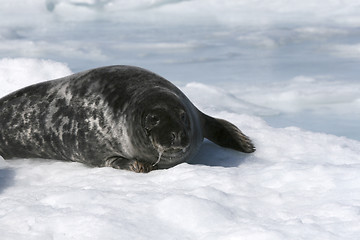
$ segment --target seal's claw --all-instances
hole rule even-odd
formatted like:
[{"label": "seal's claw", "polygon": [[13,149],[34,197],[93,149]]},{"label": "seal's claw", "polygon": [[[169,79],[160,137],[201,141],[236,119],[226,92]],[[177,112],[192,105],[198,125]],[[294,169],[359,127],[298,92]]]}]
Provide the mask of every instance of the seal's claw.
[{"label": "seal's claw", "polygon": [[154,166],[152,164],[140,162],[135,160],[134,160],[130,162],[129,166],[131,171],[133,171],[139,173],[147,173],[154,169]]},{"label": "seal's claw", "polygon": [[107,159],[105,163],[105,166],[110,167],[112,167],[116,169],[122,169],[131,171],[139,173],[147,173],[153,170],[157,170],[157,166],[153,166],[152,164],[138,161],[136,160],[128,159],[118,156],[116,157],[112,157]]}]

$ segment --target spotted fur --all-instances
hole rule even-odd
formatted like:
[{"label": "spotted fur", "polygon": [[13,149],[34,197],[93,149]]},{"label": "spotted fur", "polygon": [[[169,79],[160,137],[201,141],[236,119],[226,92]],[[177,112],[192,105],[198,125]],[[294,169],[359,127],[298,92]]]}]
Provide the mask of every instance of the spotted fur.
[{"label": "spotted fur", "polygon": [[[182,92],[167,80],[151,72],[140,68],[128,66],[111,66],[86,71],[62,78],[33,85],[19,90],[0,99],[0,153],[5,159],[20,158],[41,158],[80,162],[93,166],[107,166],[139,172],[147,172],[155,169],[168,168],[180,163],[188,161],[196,155],[204,136],[222,146],[245,152],[251,152],[255,150],[249,138],[244,135],[237,127],[223,120],[214,119],[200,112],[187,98]],[[164,118],[165,124],[157,126],[151,126],[144,120],[151,111],[159,113]]]}]

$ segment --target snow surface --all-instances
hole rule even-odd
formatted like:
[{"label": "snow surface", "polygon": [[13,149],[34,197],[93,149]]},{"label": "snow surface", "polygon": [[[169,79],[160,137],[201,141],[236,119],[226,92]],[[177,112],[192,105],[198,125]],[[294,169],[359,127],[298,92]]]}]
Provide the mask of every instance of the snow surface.
[{"label": "snow surface", "polygon": [[[45,160],[32,160],[26,159],[6,161],[0,158],[0,223],[1,239],[191,239],[356,239],[360,234],[360,142],[327,134],[305,131],[296,127],[274,128],[257,116],[235,113],[244,108],[252,109],[224,90],[194,83],[186,85],[183,89],[191,98],[210,114],[227,119],[234,123],[253,139],[258,151],[249,155],[221,148],[206,140],[197,157],[192,164],[184,163],[170,169],[140,174],[108,168],[90,168],[82,164]],[[17,76],[13,85],[31,83],[69,73],[69,69],[64,65],[56,62],[30,59],[14,59],[0,61],[0,69],[7,69],[9,76]],[[8,77],[4,88],[13,89],[12,82]],[[199,90],[206,93],[208,104],[204,99],[204,95],[198,95]]]},{"label": "snow surface", "polygon": [[140,174],[108,168],[90,168],[81,164],[38,159],[0,160],[0,239],[203,239],[287,239],[359,239],[360,233],[360,99],[359,67],[360,61],[360,4],[356,0],[298,1],[278,0],[274,1],[256,0],[241,1],[197,0],[180,1],[166,0],[139,0],[133,1],[111,0],[14,0],[0,2],[0,97],[27,85],[68,75],[73,72],[110,64],[131,64],[147,68],[175,82],[203,112],[231,121],[252,138],[258,150],[252,154],[244,154],[219,147],[206,140],[193,163],[184,163],[170,169]]}]

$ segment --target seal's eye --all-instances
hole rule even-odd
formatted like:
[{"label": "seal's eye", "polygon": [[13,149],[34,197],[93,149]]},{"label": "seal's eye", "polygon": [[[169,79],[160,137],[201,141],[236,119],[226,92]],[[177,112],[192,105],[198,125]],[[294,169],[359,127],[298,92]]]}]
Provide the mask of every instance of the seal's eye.
[{"label": "seal's eye", "polygon": [[153,127],[158,125],[160,121],[159,115],[158,117],[156,114],[149,114],[148,116],[147,114],[146,121],[146,125],[149,127]]}]

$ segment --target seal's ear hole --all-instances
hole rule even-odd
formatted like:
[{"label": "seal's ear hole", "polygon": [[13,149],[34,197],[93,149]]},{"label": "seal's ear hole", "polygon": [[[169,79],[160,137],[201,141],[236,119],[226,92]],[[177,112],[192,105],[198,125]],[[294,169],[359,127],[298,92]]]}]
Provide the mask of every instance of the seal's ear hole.
[{"label": "seal's ear hole", "polygon": [[158,115],[154,114],[148,114],[145,119],[145,127],[148,128],[152,128],[156,126],[160,123],[160,117]]}]

